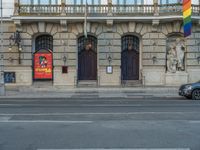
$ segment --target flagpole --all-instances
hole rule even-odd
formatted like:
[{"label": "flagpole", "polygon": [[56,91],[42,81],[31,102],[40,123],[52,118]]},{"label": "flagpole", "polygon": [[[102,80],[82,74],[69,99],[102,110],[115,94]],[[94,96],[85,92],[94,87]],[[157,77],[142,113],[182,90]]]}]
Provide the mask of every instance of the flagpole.
[{"label": "flagpole", "polygon": [[85,13],[84,18],[85,16],[84,21],[84,35],[87,40],[87,0],[85,2]]}]

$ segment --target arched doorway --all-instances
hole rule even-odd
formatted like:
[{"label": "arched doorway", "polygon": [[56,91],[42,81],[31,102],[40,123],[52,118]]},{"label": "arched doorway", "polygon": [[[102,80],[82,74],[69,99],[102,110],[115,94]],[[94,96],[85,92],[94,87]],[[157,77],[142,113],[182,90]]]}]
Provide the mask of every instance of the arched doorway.
[{"label": "arched doorway", "polygon": [[82,35],[79,39],[78,37],[78,80],[97,80],[97,39],[93,36],[88,36],[87,39],[83,36]]},{"label": "arched doorway", "polygon": [[50,35],[41,35],[37,37],[36,36],[35,43],[35,51],[33,55],[34,59],[33,60],[33,78],[36,82],[38,80],[42,81],[49,80],[53,80],[53,37]]},{"label": "arched doorway", "polygon": [[139,47],[139,38],[135,36],[131,35],[125,35],[127,36],[123,36],[121,42],[122,47],[121,58],[121,70],[122,80],[139,80]]}]

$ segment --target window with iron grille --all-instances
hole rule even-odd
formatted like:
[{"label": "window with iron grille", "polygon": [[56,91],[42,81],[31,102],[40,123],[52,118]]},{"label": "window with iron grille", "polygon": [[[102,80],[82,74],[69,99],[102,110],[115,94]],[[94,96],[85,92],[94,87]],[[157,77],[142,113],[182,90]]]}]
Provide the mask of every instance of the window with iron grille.
[{"label": "window with iron grille", "polygon": [[93,36],[88,35],[87,39],[86,40],[85,36],[82,36],[78,38],[78,52],[80,52],[85,49],[86,44],[91,44],[92,46],[92,50],[96,52],[97,50],[97,38]]},{"label": "window with iron grille", "polygon": [[127,50],[129,45],[131,44],[134,51],[135,50],[139,52],[139,38],[135,36],[131,35],[127,35],[122,37],[122,42],[121,40],[122,44],[121,42],[122,47],[122,51]]},{"label": "window with iron grille", "polygon": [[53,50],[53,37],[50,35],[40,35],[42,36],[38,36],[36,39],[35,44],[36,51],[38,51],[42,49],[47,50]]}]

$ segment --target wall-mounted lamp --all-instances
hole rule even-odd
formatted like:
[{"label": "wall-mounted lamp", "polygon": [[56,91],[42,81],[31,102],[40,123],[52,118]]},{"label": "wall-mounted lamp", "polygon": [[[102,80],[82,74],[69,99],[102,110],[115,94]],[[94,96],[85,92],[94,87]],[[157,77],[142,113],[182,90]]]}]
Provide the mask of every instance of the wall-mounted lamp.
[{"label": "wall-mounted lamp", "polygon": [[107,59],[109,63],[109,66],[111,64],[112,60],[112,58],[110,54],[108,54]]},{"label": "wall-mounted lamp", "polygon": [[17,46],[19,54],[19,56],[18,59],[19,57],[18,61],[20,65],[21,63],[21,55],[22,49],[21,40],[21,36],[19,31],[17,31],[12,35],[10,36],[9,41],[9,51],[12,51],[12,47],[15,46]]},{"label": "wall-mounted lamp", "polygon": [[200,62],[200,56],[197,57],[198,65]]},{"label": "wall-mounted lamp", "polygon": [[111,46],[112,46],[110,42],[108,44],[109,51],[107,55],[107,59],[109,63],[110,66],[112,61],[111,50]]},{"label": "wall-mounted lamp", "polygon": [[157,61],[157,57],[155,56],[152,57],[153,64],[155,64]]},{"label": "wall-mounted lamp", "polygon": [[64,63],[65,66],[67,61],[67,56],[63,56],[62,59]]}]

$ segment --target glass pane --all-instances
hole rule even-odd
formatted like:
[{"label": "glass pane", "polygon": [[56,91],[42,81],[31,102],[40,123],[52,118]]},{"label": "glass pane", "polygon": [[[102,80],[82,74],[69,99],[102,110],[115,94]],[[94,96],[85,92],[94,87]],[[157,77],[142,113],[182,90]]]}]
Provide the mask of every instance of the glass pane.
[{"label": "glass pane", "polygon": [[[7,0],[3,0],[2,3],[3,8],[2,12],[3,11],[2,15],[4,16],[2,17],[11,17],[9,16],[13,15],[14,7],[13,2]],[[0,14],[1,16],[1,12],[0,10]]]},{"label": "glass pane", "polygon": [[58,4],[58,0],[51,0],[51,4]]},{"label": "glass pane", "polygon": [[176,3],[179,1],[177,0],[169,0],[170,5],[171,4]]},{"label": "glass pane", "polygon": [[76,0],[76,4],[80,4],[78,5],[82,4],[82,2],[81,4],[82,0]]},{"label": "glass pane", "polygon": [[70,4],[68,5],[72,4],[75,4],[75,0],[66,0],[66,4]]},{"label": "glass pane", "polygon": [[144,4],[150,5],[148,4],[153,4],[153,0],[144,0]]},{"label": "glass pane", "polygon": [[114,0],[111,2],[115,5],[119,3],[116,2],[119,0]]},{"label": "glass pane", "polygon": [[50,4],[50,1],[48,0],[40,0],[40,4]]},{"label": "glass pane", "polygon": [[20,0],[20,4],[31,4],[31,1],[29,0]]},{"label": "glass pane", "polygon": [[134,4],[134,1],[132,0],[126,0],[126,4]]},{"label": "glass pane", "polygon": [[101,4],[106,5],[107,4],[107,0],[101,0]]},{"label": "glass pane", "polygon": [[200,1],[196,0],[192,0],[192,4],[200,4]]},{"label": "glass pane", "polygon": [[39,5],[39,1],[37,0],[33,0],[33,4],[37,5],[38,3]]},{"label": "glass pane", "polygon": [[91,5],[92,3],[93,5],[92,1],[93,0],[87,0],[87,4]]}]

